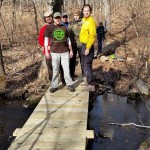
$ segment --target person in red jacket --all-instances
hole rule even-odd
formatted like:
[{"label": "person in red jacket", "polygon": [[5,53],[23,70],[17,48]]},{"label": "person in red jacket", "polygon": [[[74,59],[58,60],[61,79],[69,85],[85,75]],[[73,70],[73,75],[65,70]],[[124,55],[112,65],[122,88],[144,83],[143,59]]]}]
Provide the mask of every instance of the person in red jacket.
[{"label": "person in red jacket", "polygon": [[[40,30],[38,38],[38,42],[42,47],[42,52],[45,56],[44,40],[44,33],[46,29],[49,24],[53,23],[53,16],[51,12],[48,11],[44,13],[44,20],[45,24]],[[51,82],[52,76],[52,64],[51,57],[50,59],[46,59],[47,68],[48,68],[49,79]],[[49,38],[48,45],[48,52],[50,55],[50,40]]]}]

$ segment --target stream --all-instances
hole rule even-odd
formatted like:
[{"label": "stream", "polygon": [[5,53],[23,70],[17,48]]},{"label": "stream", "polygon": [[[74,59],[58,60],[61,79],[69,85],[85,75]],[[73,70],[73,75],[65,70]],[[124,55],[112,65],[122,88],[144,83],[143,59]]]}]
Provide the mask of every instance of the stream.
[{"label": "stream", "polygon": [[7,150],[11,143],[14,139],[14,137],[12,135],[16,128],[21,128],[24,124],[34,109],[35,108],[27,108],[23,107],[23,103],[22,101],[8,102],[5,100],[0,99],[0,150]]},{"label": "stream", "polygon": [[[137,150],[143,141],[150,136],[150,129],[140,128],[133,126],[129,126],[125,127],[116,125],[111,125],[108,123],[116,123],[120,124],[133,123],[140,125],[150,126],[150,113],[146,106],[144,102],[140,100],[130,100],[126,98],[128,97],[123,97],[112,94],[105,93],[104,95],[99,95],[94,99],[90,99],[89,106],[88,129],[94,130],[95,134],[95,140],[88,140],[87,150]],[[14,138],[12,135],[16,128],[21,128],[24,124],[34,109],[29,107],[27,108],[23,107],[23,101],[9,102],[0,100],[0,150],[7,150]],[[150,107],[150,101],[148,105]]]},{"label": "stream", "polygon": [[[142,142],[147,139],[150,135],[150,129],[140,128],[133,126],[126,126],[126,127],[115,125],[111,125],[108,123],[116,123],[121,124],[134,123],[140,125],[150,126],[150,112],[143,101],[141,100],[130,100],[126,98],[128,97],[121,97],[113,94],[109,94],[105,93],[104,95],[100,95],[95,98],[95,99],[90,101],[89,108],[88,129],[93,130],[94,130],[95,135],[95,139],[93,140],[89,140],[87,148],[87,150],[137,150]],[[148,105],[150,108],[150,100]]]}]

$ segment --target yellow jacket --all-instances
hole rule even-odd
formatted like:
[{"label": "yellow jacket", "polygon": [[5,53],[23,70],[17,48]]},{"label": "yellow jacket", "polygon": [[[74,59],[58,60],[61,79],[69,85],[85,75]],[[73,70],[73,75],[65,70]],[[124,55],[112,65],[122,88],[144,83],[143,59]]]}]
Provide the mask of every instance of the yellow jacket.
[{"label": "yellow jacket", "polygon": [[89,48],[89,50],[94,43],[96,38],[96,23],[92,17],[91,16],[87,18],[83,18],[82,21],[82,25],[79,38],[80,38],[80,42],[86,44],[86,48]]}]

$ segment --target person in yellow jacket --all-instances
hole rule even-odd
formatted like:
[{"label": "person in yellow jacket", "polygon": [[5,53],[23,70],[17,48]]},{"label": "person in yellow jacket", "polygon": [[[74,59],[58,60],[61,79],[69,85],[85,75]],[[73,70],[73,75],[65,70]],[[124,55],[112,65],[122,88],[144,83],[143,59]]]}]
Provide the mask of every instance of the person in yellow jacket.
[{"label": "person in yellow jacket", "polygon": [[86,78],[88,84],[90,84],[91,83],[93,79],[92,72],[92,64],[94,56],[94,44],[96,37],[96,24],[95,20],[91,17],[92,9],[90,5],[89,4],[85,4],[82,9],[83,13],[82,25],[79,38],[80,38],[80,42],[82,43],[81,58],[81,66],[83,66],[84,75]]}]

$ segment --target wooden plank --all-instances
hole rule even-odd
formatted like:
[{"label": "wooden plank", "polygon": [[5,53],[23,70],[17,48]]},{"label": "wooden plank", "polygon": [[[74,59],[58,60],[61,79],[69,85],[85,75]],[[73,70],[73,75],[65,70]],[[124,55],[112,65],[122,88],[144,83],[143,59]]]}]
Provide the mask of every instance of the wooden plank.
[{"label": "wooden plank", "polygon": [[84,93],[81,93],[77,95],[73,95],[69,96],[67,94],[64,98],[64,95],[58,94],[54,97],[53,96],[48,94],[48,95],[43,97],[39,104],[44,104],[42,103],[47,104],[51,104],[51,101],[52,103],[56,101],[57,102],[62,102],[60,103],[64,102],[68,103],[66,102],[72,102],[73,100],[83,102],[88,102],[88,99],[86,99],[89,95],[90,94],[86,93],[88,95],[85,95],[85,91]]},{"label": "wooden plank", "polygon": [[78,144],[76,143],[72,144],[71,142],[70,146],[68,143],[66,144],[63,143],[63,145],[58,143],[59,142],[55,143],[55,146],[52,142],[53,145],[49,145],[52,143],[46,144],[43,142],[43,144],[39,143],[41,144],[30,146],[23,146],[21,145],[20,147],[19,143],[17,147],[17,145],[13,146],[12,146],[7,150],[85,150],[85,145],[84,147],[83,143],[78,143]]},{"label": "wooden plank", "polygon": [[84,109],[88,108],[84,106],[88,104],[86,103],[77,103],[73,104],[68,102],[69,103],[54,104],[56,103],[52,104],[40,104],[34,109],[36,110],[39,108],[37,107],[44,106],[46,107],[49,108],[47,107],[52,108],[63,108],[61,107],[66,108],[80,108]]},{"label": "wooden plank", "polygon": [[[47,147],[49,148],[38,147],[34,146],[34,147],[29,146],[25,146],[20,148],[18,146],[17,150],[63,150],[62,148],[64,147],[62,147],[58,149],[55,149],[59,147]],[[80,146],[81,147],[74,147],[70,146],[72,147],[65,147],[68,149],[63,149],[66,150],[86,150]],[[17,149],[10,149],[12,150],[16,150]]]},{"label": "wooden plank", "polygon": [[55,104],[68,104],[66,103],[75,104],[79,104],[77,105],[83,104],[87,104],[88,102],[89,101],[85,100],[82,99],[86,97],[81,98],[83,97],[78,97],[78,99],[72,100],[68,100],[58,97],[60,98],[55,98],[54,100],[54,98],[51,100],[47,100],[46,102],[44,98],[42,102],[42,99],[39,103],[39,106],[41,104],[42,106],[42,104],[46,105]]},{"label": "wooden plank", "polygon": [[17,136],[15,140],[11,145],[9,149],[12,150],[32,150],[36,149],[62,150],[85,150],[86,142],[86,138],[90,138],[94,135],[92,131],[87,131],[86,129],[87,125],[88,101],[89,92],[83,92],[81,86],[76,88],[76,92],[72,93],[68,91],[66,87],[64,87],[54,93],[49,93],[49,88],[34,111],[30,117],[22,128],[23,129],[16,129],[13,135]]},{"label": "wooden plank", "polygon": [[16,129],[13,135],[18,136],[22,136],[28,134],[45,134],[43,135],[52,134],[57,134],[57,133],[61,134],[59,133],[63,134],[67,134],[72,133],[70,134],[74,134],[78,135],[77,134],[82,136],[83,135],[87,137],[90,137],[93,133],[93,132],[89,130],[87,131],[85,127],[86,126],[81,127],[77,126],[63,127],[56,128],[48,127],[46,127],[42,126],[37,128],[33,128],[27,127],[29,128],[25,128],[19,129],[21,128]]},{"label": "wooden plank", "polygon": [[46,119],[42,120],[44,119],[35,119],[37,118],[31,120],[30,118],[30,122],[28,119],[24,126],[24,127],[33,126],[31,127],[36,127],[40,126],[44,124],[46,124],[46,126],[56,127],[65,126],[78,125],[78,124],[82,125],[86,125],[88,123],[84,120],[78,119],[74,120],[76,119],[70,120],[65,119],[67,120],[59,120],[47,121]]},{"label": "wooden plank", "polygon": [[36,111],[30,116],[30,120],[35,119],[35,118],[38,119],[43,119],[44,122],[44,120],[47,121],[56,120],[60,119],[64,120],[63,119],[71,120],[75,119],[76,120],[81,120],[86,119],[87,114],[85,113],[80,113],[80,114],[77,112],[71,112],[57,113],[57,110],[53,112],[43,112],[45,111],[39,112],[41,111],[36,112]]},{"label": "wooden plank", "polygon": [[22,130],[22,128],[16,128],[14,132],[13,131],[13,136],[17,136],[17,134],[19,134]]},{"label": "wooden plank", "polygon": [[86,134],[87,139],[94,139],[94,131],[92,130],[88,130],[87,129]]},{"label": "wooden plank", "polygon": [[[48,134],[36,133],[38,134],[33,133],[32,135],[32,133],[24,134],[20,136],[17,136],[17,137],[14,142],[20,143],[24,143],[28,141],[51,141],[51,142],[54,141],[54,142],[57,141],[63,141],[61,142],[68,141],[73,141],[78,142],[76,141],[80,142],[82,140],[86,140],[86,132],[83,132],[83,134],[80,133],[76,134],[74,132],[74,134],[67,132],[69,133],[65,133],[65,130],[62,134],[61,132],[61,130],[59,134],[59,132],[54,133],[56,132],[52,132]],[[34,142],[30,142],[32,143]]]},{"label": "wooden plank", "polygon": [[44,111],[48,113],[49,113],[61,110],[62,111],[66,112],[67,113],[69,111],[79,112],[79,113],[83,111],[87,113],[87,108],[84,107],[84,105],[75,105],[77,104],[73,105],[60,105],[62,104],[59,105],[55,104],[47,105],[43,105],[39,104],[38,107],[33,111],[35,112],[39,112],[37,111],[41,112]]},{"label": "wooden plank", "polygon": [[87,141],[79,139],[79,141],[67,141],[67,140],[62,142],[60,141],[34,141],[31,145],[31,141],[23,141],[23,143],[19,142],[21,143],[18,142],[18,144],[16,141],[15,145],[11,145],[9,149],[7,150],[23,150],[23,147],[26,150],[33,150],[35,148],[37,150],[39,149],[37,148],[48,148],[54,150],[85,150],[85,144],[83,144]]},{"label": "wooden plank", "polygon": [[37,111],[43,112],[47,112],[51,113],[57,110],[57,113],[70,112],[82,113],[83,111],[83,113],[87,113],[87,109],[79,108],[69,107],[65,108],[67,107],[62,107],[59,109],[56,107],[54,107],[54,108],[50,106],[40,105],[33,111],[35,112],[39,112]]}]

